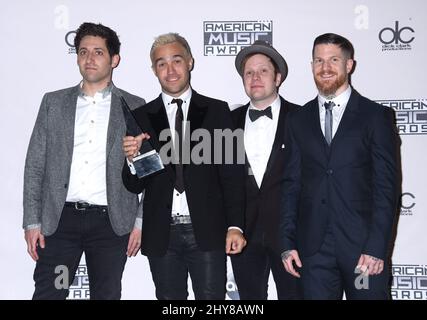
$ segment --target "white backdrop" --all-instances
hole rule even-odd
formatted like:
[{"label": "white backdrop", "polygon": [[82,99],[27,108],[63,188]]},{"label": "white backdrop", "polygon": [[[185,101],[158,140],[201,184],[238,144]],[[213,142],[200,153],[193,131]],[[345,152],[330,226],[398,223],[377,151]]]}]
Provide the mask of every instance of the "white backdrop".
[{"label": "white backdrop", "polygon": [[[80,0],[47,1],[18,0],[3,2],[0,14],[0,34],[2,39],[0,85],[2,96],[0,104],[0,144],[3,151],[0,160],[1,183],[0,188],[1,219],[0,230],[0,299],[28,299],[32,296],[34,263],[27,254],[21,226],[23,171],[26,149],[43,93],[75,85],[80,81],[75,54],[70,54],[65,35],[86,21],[103,23],[117,31],[122,43],[121,62],[114,74],[114,81],[117,86],[143,97],[148,101],[158,96],[160,87],[150,68],[149,50],[155,36],[168,32],[178,32],[189,40],[195,60],[195,68],[192,74],[192,85],[200,93],[226,100],[231,105],[246,103],[247,99],[240,79],[234,67],[234,56],[205,55],[204,39],[209,40],[209,33],[204,31],[204,21],[217,21],[219,26],[228,21],[247,22],[246,26],[253,25],[253,21],[263,21],[272,28],[266,31],[278,51],[282,53],[289,65],[289,76],[279,92],[292,102],[303,104],[317,95],[310,68],[312,42],[317,35],[327,32],[335,32],[349,38],[355,46],[357,67],[352,79],[354,87],[362,94],[396,109],[398,124],[402,139],[403,185],[402,207],[393,257],[393,297],[401,299],[427,299],[427,237],[424,230],[427,225],[426,169],[427,99],[426,66],[427,39],[426,0],[347,0],[301,1],[279,0],[217,0],[208,2],[195,0],[179,1],[166,0],[153,2],[132,0],[115,1],[105,0],[84,1]],[[123,299],[154,299],[154,289],[146,258],[139,255],[127,262],[123,283]],[[85,294],[87,285],[83,262],[78,279],[80,288],[72,293],[77,297]],[[242,38],[257,33],[234,30],[224,38],[230,40],[239,33]],[[234,284],[231,280],[228,285],[230,299],[235,298]],[[215,52],[225,47],[214,41]],[[233,48],[235,44],[227,44],[226,49]]]}]

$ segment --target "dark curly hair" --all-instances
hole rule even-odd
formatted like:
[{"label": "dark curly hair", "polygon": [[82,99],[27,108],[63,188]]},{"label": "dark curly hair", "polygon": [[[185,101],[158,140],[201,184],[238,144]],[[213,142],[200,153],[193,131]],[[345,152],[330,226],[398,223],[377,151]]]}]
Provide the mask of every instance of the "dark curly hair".
[{"label": "dark curly hair", "polygon": [[106,45],[108,50],[111,57],[119,54],[120,50],[120,46],[121,44],[117,35],[115,31],[101,24],[97,24],[86,22],[79,26],[79,27],[76,31],[76,35],[74,39],[74,44],[77,54],[79,50],[80,43],[83,37],[88,36],[97,36],[102,38],[106,40]]}]

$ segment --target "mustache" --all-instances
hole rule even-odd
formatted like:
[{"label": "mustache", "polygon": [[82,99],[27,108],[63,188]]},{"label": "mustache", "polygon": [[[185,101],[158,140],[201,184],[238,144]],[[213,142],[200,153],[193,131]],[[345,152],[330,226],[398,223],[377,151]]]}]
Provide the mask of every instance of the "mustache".
[{"label": "mustache", "polygon": [[321,71],[321,72],[316,73],[316,76],[322,76],[327,74],[328,75],[333,75],[335,76],[339,75],[335,72],[325,72]]}]

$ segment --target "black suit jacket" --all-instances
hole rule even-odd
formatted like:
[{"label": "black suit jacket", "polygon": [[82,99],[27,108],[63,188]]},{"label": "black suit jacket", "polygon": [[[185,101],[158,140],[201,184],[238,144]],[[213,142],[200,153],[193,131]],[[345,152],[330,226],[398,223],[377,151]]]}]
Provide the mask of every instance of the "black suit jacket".
[{"label": "black suit jacket", "polygon": [[[285,122],[288,112],[296,108],[301,107],[287,101],[280,97],[281,104],[277,128],[272,148],[262,182],[259,188],[254,177],[250,172],[250,165],[246,156],[245,170],[246,174],[245,179],[246,200],[245,217],[245,235],[249,244],[255,242],[262,243],[279,252],[279,242],[278,233],[281,192],[281,186],[283,181],[285,132]],[[232,112],[233,121],[236,127],[244,130],[247,111],[249,107],[249,103]]]},{"label": "black suit jacket", "polygon": [[[185,190],[196,241],[200,249],[205,251],[221,249],[225,249],[225,236],[229,226],[244,227],[244,192],[242,178],[244,171],[244,165],[226,164],[215,164],[214,138],[214,129],[225,129],[233,127],[230,112],[227,103],[203,96],[193,90],[187,118],[190,125],[190,136],[196,129],[207,129],[212,141],[210,154],[206,153],[211,163],[195,164],[192,158],[189,164],[184,164],[184,176]],[[168,247],[172,201],[175,177],[175,166],[164,162],[166,168],[160,172],[142,179],[130,174],[129,167],[125,164],[123,171],[123,181],[128,190],[135,193],[145,192],[143,203],[143,237],[141,250],[143,254],[159,256],[164,255]],[[165,129],[170,129],[165,107],[161,95],[156,99],[136,110],[134,114],[141,127],[151,136],[150,141],[157,151],[168,142],[159,140],[159,134]],[[197,144],[200,140],[191,142],[190,147],[191,152]]]},{"label": "black suit jacket", "polygon": [[345,250],[356,255],[363,253],[385,259],[391,238],[393,221],[397,210],[398,188],[398,162],[399,140],[395,127],[393,110],[375,103],[362,96],[353,89],[345,111],[329,148],[320,127],[318,99],[316,98],[297,111],[290,113],[288,119],[286,143],[285,176],[282,203],[281,226],[282,250],[298,249],[301,256],[310,256],[319,250],[328,227],[331,227],[336,241],[337,250]]}]

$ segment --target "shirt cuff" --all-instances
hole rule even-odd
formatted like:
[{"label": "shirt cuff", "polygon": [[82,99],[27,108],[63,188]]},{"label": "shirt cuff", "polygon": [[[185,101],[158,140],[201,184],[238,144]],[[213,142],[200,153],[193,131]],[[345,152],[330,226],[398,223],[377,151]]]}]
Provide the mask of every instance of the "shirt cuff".
[{"label": "shirt cuff", "polygon": [[132,175],[136,175],[136,170],[133,164],[134,163],[131,163],[128,159],[127,157],[126,160],[129,168]]},{"label": "shirt cuff", "polygon": [[136,218],[134,226],[134,228],[141,230],[142,230],[142,218]]},{"label": "shirt cuff", "polygon": [[288,259],[286,258],[290,256],[289,255],[292,250],[287,250],[281,253],[281,257],[282,261]]},{"label": "shirt cuff", "polygon": [[41,224],[30,224],[32,225],[25,226],[24,229],[25,231],[34,229],[41,228]]},{"label": "shirt cuff", "polygon": [[236,226],[230,226],[229,228],[228,226],[228,231],[233,230],[233,229],[238,230],[243,234],[243,230],[240,228]]}]

